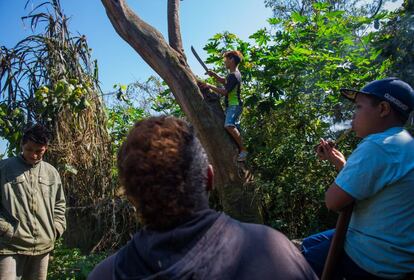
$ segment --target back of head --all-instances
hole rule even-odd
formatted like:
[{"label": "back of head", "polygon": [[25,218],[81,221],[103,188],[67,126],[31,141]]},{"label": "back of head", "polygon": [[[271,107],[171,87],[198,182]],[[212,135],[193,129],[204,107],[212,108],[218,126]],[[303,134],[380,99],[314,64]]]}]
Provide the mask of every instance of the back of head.
[{"label": "back of head", "polygon": [[39,124],[35,124],[24,131],[22,138],[22,141],[21,141],[23,145],[29,141],[31,141],[37,144],[44,145],[48,145],[50,140],[50,134],[48,130],[43,126]]},{"label": "back of head", "polygon": [[208,207],[208,200],[206,189],[208,162],[207,157],[191,126],[185,121],[172,117],[161,116],[163,117],[153,117],[136,123],[129,133],[118,154],[118,163],[119,175],[126,194],[137,208],[138,215],[142,223],[149,228],[159,230],[172,228],[185,220],[195,212]]}]

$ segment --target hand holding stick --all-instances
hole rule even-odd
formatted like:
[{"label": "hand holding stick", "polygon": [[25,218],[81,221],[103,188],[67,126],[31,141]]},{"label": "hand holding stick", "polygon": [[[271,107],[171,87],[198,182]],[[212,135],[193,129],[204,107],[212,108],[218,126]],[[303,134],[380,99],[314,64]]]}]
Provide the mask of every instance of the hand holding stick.
[{"label": "hand holding stick", "polygon": [[331,141],[327,141],[323,139],[321,139],[319,145],[317,145],[315,149],[317,154],[318,158],[322,160],[326,160],[333,164],[337,170],[338,171],[340,171],[345,164],[346,162],[345,156],[338,150],[335,148],[335,144]]}]

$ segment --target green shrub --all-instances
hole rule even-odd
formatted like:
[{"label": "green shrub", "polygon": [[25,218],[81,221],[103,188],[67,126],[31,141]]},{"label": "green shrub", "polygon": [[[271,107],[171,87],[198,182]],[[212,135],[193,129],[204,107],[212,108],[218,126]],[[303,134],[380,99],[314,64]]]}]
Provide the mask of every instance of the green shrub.
[{"label": "green shrub", "polygon": [[48,279],[55,280],[87,279],[88,275],[97,264],[102,260],[107,257],[107,254],[103,253],[84,255],[81,253],[80,249],[76,248],[68,248],[63,245],[61,238],[55,245],[55,249],[52,255],[49,264],[48,275]]}]

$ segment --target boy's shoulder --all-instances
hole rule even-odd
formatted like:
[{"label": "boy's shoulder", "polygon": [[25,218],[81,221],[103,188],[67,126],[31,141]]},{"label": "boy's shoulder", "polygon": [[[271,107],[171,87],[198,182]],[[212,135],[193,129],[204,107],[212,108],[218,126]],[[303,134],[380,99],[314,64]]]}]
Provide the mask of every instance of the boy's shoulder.
[{"label": "boy's shoulder", "polygon": [[414,159],[414,139],[409,133],[409,132],[402,128],[394,128],[380,133],[372,134],[363,139],[352,154],[356,158],[363,158],[371,161],[375,158],[393,161],[412,161],[409,159]]},{"label": "boy's shoulder", "polygon": [[227,81],[229,79],[234,79],[234,78],[239,81],[241,81],[241,77],[242,77],[240,72],[241,71],[237,70],[234,72],[230,72],[226,77]]},{"label": "boy's shoulder", "polygon": [[386,147],[399,146],[414,146],[414,140],[408,131],[401,127],[394,127],[379,133],[372,134],[366,137],[360,144],[367,143],[371,143],[376,144],[380,146]]}]

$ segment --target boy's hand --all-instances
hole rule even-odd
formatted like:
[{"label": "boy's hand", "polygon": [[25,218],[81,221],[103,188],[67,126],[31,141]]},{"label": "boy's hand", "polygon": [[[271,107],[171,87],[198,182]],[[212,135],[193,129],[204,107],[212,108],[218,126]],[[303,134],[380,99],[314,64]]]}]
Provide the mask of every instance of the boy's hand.
[{"label": "boy's hand", "polygon": [[209,87],[210,86],[206,83],[200,80],[197,80],[197,85],[202,89],[208,89]]},{"label": "boy's hand", "polygon": [[333,164],[338,171],[342,169],[346,162],[346,160],[343,154],[338,150],[334,147],[334,143],[323,139],[321,139],[319,145],[316,146],[316,152],[319,159],[323,160],[327,160],[332,164]]},{"label": "boy's hand", "polygon": [[210,70],[206,72],[208,73],[207,74],[211,77],[217,77],[217,75],[214,71]]}]

